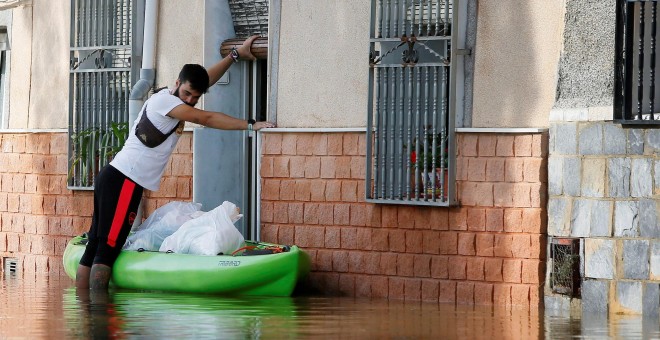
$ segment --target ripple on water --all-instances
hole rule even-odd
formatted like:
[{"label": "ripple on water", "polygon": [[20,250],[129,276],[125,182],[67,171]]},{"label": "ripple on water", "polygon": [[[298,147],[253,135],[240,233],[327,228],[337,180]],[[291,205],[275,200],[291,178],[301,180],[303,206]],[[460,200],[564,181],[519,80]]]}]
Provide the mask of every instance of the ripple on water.
[{"label": "ripple on water", "polygon": [[69,277],[27,277],[3,278],[0,282],[0,338],[92,338],[99,337],[138,338],[219,339],[331,338],[444,339],[462,338],[469,339],[613,338],[660,338],[660,327],[657,320],[618,316],[613,317],[585,315],[580,319],[540,313],[535,311],[484,306],[459,306],[431,303],[308,296],[285,298],[231,298],[215,296],[115,290],[102,294],[92,294],[88,291],[78,292]]}]

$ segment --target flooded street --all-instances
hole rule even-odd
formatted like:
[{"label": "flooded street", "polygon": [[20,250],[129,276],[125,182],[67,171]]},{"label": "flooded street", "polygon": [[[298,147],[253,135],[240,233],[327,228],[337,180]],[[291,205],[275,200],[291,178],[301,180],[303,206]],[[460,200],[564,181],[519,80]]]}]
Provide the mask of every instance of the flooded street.
[{"label": "flooded street", "polygon": [[444,305],[431,303],[306,296],[287,298],[227,298],[215,296],[113,290],[106,294],[77,293],[70,278],[24,277],[26,278],[2,278],[0,296],[0,339],[26,339],[49,338],[57,339],[122,338],[160,339],[165,338],[190,339],[307,339],[311,338],[402,339],[513,339],[612,338],[641,339],[660,338],[657,320],[644,320],[638,317],[624,317],[614,320],[592,316],[579,320],[522,310],[506,310],[499,308]]}]

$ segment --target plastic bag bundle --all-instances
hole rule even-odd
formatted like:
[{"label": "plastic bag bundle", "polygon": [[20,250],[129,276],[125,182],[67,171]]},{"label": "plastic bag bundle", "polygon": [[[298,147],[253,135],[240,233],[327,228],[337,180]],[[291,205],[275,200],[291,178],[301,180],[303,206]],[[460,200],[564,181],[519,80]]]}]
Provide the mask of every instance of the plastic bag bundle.
[{"label": "plastic bag bundle", "polygon": [[156,210],[128,237],[123,249],[132,250],[137,250],[141,249],[153,251],[157,251],[166,237],[170,236],[186,222],[194,218],[201,216],[204,212],[200,211],[202,205],[198,203],[174,201],[166,204]]},{"label": "plastic bag bundle", "polygon": [[233,224],[243,216],[237,206],[230,202],[226,201],[214,209],[186,222],[175,232],[164,240],[159,251],[172,251],[176,253],[181,253],[201,255],[206,255],[229,254],[241,247],[244,243],[244,237]]}]

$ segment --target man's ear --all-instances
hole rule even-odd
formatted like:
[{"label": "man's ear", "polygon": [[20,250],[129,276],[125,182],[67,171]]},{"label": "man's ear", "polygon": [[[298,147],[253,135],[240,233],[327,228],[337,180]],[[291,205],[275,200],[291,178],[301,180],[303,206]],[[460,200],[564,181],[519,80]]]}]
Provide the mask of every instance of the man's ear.
[{"label": "man's ear", "polygon": [[179,87],[180,85],[180,79],[177,78],[177,79],[175,83],[175,87]]}]

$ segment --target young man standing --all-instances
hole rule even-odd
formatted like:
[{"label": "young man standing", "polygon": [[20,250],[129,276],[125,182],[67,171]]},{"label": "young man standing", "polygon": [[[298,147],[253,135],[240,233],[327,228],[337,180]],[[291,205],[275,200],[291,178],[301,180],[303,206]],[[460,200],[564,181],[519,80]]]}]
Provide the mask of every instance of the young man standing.
[{"label": "young man standing", "polygon": [[200,65],[188,64],[183,67],[173,89],[164,88],[146,100],[123,148],[109,164],[101,170],[95,181],[94,196],[94,211],[85,252],[80,261],[76,277],[76,288],[106,290],[112,273],[112,267],[124,244],[132,226],[144,188],[153,191],[157,191],[166,166],[182,132],[186,121],[212,128],[227,130],[259,130],[263,128],[275,127],[273,123],[238,119],[219,112],[204,111],[194,108],[200,97],[209,87],[217,82],[233,63],[237,62],[240,57],[251,60],[255,59],[250,51],[251,43],[258,37],[254,36],[246,40],[244,44],[207,70]]}]

